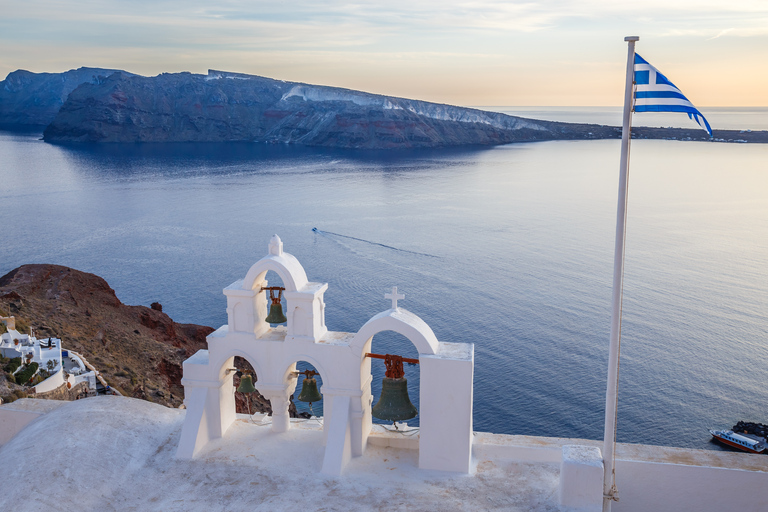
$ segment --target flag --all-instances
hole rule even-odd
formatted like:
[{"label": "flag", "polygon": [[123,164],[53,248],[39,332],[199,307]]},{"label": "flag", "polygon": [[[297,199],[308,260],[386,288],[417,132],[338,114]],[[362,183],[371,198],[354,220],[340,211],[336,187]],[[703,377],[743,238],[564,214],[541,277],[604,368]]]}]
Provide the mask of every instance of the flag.
[{"label": "flag", "polygon": [[634,96],[634,112],[682,112],[687,114],[689,118],[695,121],[712,136],[712,131],[708,122],[698,109],[685,97],[679,89],[660,72],[639,55],[635,53],[634,68],[635,91]]}]

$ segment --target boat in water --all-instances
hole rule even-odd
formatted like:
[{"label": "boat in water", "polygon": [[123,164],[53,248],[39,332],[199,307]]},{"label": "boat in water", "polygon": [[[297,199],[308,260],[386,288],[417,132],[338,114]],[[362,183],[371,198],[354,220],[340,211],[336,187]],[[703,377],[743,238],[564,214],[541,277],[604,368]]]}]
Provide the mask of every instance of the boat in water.
[{"label": "boat in water", "polygon": [[766,449],[766,443],[765,439],[749,434],[744,434],[736,433],[731,430],[714,430],[710,429],[709,431],[712,436],[723,444],[751,453],[763,453]]}]

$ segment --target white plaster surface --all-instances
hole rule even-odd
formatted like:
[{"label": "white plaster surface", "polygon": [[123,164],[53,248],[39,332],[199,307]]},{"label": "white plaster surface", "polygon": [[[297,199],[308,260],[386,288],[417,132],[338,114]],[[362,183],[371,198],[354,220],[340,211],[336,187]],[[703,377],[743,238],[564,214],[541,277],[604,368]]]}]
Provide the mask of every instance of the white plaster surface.
[{"label": "white plaster surface", "polygon": [[[394,449],[396,434],[376,431],[371,435],[382,441],[370,444],[365,457],[353,458],[341,477],[324,477],[317,472],[323,461],[322,430],[318,420],[294,421],[290,431],[279,434],[271,432],[268,423],[259,427],[239,416],[224,438],[210,443],[195,460],[180,460],[173,457],[186,411],[168,408],[131,398],[103,396],[71,402],[60,402],[26,399],[0,407],[23,411],[49,412],[33,422],[0,449],[0,460],[12,465],[14,478],[0,479],[0,510],[33,511],[44,509],[123,511],[218,511],[241,510],[270,511],[306,510],[331,511],[568,511],[576,510],[558,505],[559,462],[563,444],[599,446],[597,441],[475,433],[473,475],[419,470],[417,449]],[[619,444],[617,448],[617,481],[622,501],[613,505],[614,512],[680,511],[713,512],[736,510],[743,512],[767,511],[768,456]],[[530,461],[530,455],[550,462]]]},{"label": "white plaster surface", "polygon": [[560,469],[559,501],[561,505],[580,508],[585,511],[598,512],[602,511],[603,493],[603,479],[604,473],[602,456],[599,448],[593,446],[575,445],[564,445],[562,451],[562,459]]},{"label": "white plaster surface", "polygon": [[324,335],[318,342],[333,345],[344,345],[348,346],[355,335],[355,333],[340,332],[332,331],[327,331]]},{"label": "white plaster surface", "polygon": [[[234,510],[273,511],[305,510],[320,511],[483,511],[542,511],[559,510],[556,503],[558,464],[535,465],[498,460],[480,460],[475,476],[418,469],[418,451],[370,445],[364,457],[351,459],[342,477],[325,477],[318,473],[323,460],[322,431],[316,421],[295,422],[288,432],[276,434],[266,425],[262,427],[241,419],[234,423],[223,439],[211,441],[194,460],[179,460],[174,457],[185,412],[130,398],[102,396],[67,403],[29,426],[0,449],[0,460],[13,462],[13,479],[0,479],[0,509],[26,510],[179,511],[229,511]],[[45,482],[45,492],[39,492],[38,483]]]},{"label": "white plaster surface", "polygon": [[472,345],[467,343],[458,343],[440,342],[438,348],[436,355],[439,357],[449,359],[457,359],[466,360],[472,358]]},{"label": "white plaster surface", "polygon": [[575,463],[587,465],[602,468],[600,451],[597,447],[578,445],[565,445],[563,448],[563,460],[571,461]]},{"label": "white plaster surface", "polygon": [[64,372],[63,367],[59,365],[59,369],[55,373],[45,380],[38,384],[34,388],[36,393],[43,393],[55,390],[56,389],[65,383]]},{"label": "white plaster surface", "polygon": [[[26,399],[22,399],[11,403],[0,406],[0,445],[4,444],[11,440],[15,435],[29,424],[43,415],[65,404],[66,402],[48,400]],[[2,497],[0,497],[1,504]]]}]

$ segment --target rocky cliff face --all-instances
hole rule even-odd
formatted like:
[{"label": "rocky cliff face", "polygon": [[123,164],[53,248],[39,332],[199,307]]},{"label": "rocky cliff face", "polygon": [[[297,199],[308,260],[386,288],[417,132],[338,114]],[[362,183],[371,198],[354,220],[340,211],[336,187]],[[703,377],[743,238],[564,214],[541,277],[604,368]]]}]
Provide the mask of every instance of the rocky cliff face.
[{"label": "rocky cliff face", "polygon": [[0,84],[0,125],[11,127],[28,126],[44,127],[51,123],[71,92],[78,86],[84,83],[95,83],[107,76],[113,74],[116,70],[84,67],[62,73],[35,73],[24,70],[18,70],[11,73]]},{"label": "rocky cliff face", "polygon": [[105,79],[83,84],[72,92],[44,134],[46,141],[105,142],[246,141],[351,148],[403,148],[466,145],[488,145],[521,141],[618,137],[617,130],[608,127],[537,121],[472,109],[371,94],[343,89],[280,81],[256,76],[210,71],[207,75],[183,73],[144,77],[116,73]]},{"label": "rocky cliff face", "polygon": [[24,325],[33,326],[37,337],[57,336],[63,340],[63,346],[83,354],[102,374],[109,384],[128,396],[135,396],[168,406],[179,406],[183,399],[183,388],[180,383],[183,361],[198,350],[207,348],[206,337],[213,329],[200,325],[176,323],[158,307],[130,306],[122,304],[105,280],[95,275],[56,265],[23,265],[0,278],[0,313],[14,315]]}]

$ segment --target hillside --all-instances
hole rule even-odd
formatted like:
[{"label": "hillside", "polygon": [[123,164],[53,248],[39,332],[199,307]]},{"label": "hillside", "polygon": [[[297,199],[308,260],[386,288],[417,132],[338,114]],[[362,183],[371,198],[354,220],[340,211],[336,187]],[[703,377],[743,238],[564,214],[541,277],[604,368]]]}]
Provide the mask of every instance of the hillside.
[{"label": "hillside", "polygon": [[125,395],[138,397],[172,407],[178,407],[183,401],[183,389],[180,382],[182,375],[182,361],[198,350],[207,348],[206,337],[213,329],[201,325],[175,323],[156,303],[153,307],[123,305],[105,280],[95,275],[56,265],[23,265],[0,278],[0,314],[14,315],[22,326],[32,326],[37,337],[57,336],[63,340],[63,346],[83,354],[102,374],[109,384]]}]

